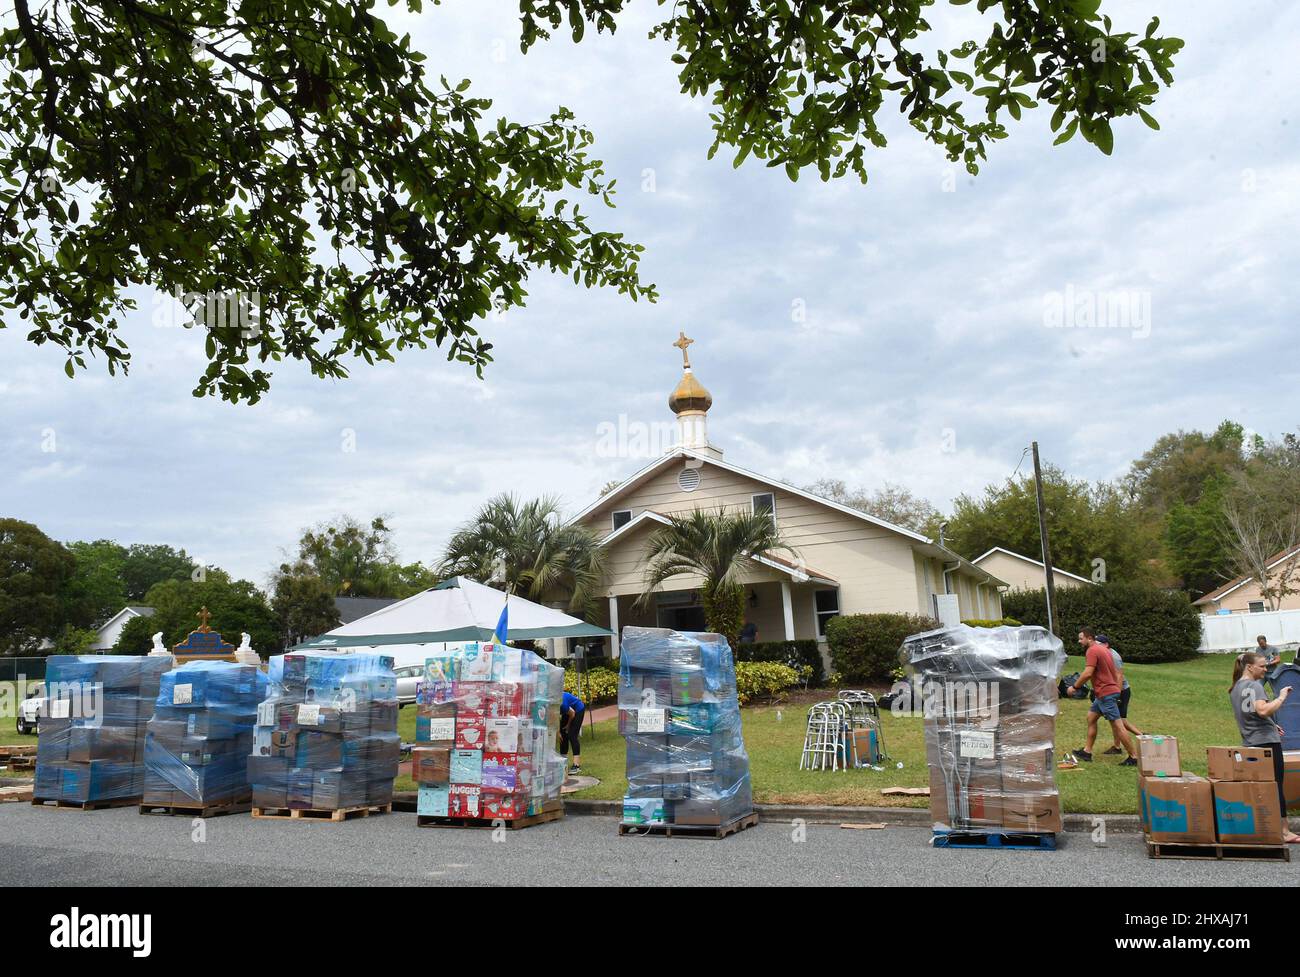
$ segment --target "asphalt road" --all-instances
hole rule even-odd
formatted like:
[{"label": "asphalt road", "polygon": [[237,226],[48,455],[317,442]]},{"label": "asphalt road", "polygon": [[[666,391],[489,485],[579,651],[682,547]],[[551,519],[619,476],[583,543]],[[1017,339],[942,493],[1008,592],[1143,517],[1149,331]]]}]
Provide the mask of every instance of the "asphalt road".
[{"label": "asphalt road", "polygon": [[614,819],[581,816],[502,835],[500,842],[487,830],[417,828],[414,814],[397,813],[340,823],[261,820],[242,815],[208,819],[205,840],[196,841],[188,819],[140,815],[134,807],[91,812],[39,808],[17,803],[0,805],[0,883],[7,886],[256,885],[658,885],[725,884],[752,886],[798,884],[934,886],[1047,885],[1225,886],[1298,885],[1300,862],[1282,863],[1149,860],[1138,835],[1112,833],[1106,847],[1096,847],[1086,833],[1065,833],[1057,851],[961,851],[932,849],[925,829],[846,830],[834,825],[807,824],[805,841],[795,842],[790,824],[767,822],[721,841],[619,836]]}]

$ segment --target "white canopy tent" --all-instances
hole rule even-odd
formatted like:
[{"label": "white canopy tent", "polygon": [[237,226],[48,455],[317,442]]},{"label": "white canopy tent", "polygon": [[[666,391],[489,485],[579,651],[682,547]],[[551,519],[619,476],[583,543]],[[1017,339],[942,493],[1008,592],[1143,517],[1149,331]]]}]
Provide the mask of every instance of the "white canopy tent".
[{"label": "white canopy tent", "polygon": [[[374,649],[393,655],[396,667],[423,663],[429,654],[455,642],[491,640],[502,610],[507,603],[505,593],[463,577],[456,577],[299,645],[294,650],[329,649]],[[610,636],[611,632],[554,609],[512,594],[508,598],[508,640],[537,640]]]}]

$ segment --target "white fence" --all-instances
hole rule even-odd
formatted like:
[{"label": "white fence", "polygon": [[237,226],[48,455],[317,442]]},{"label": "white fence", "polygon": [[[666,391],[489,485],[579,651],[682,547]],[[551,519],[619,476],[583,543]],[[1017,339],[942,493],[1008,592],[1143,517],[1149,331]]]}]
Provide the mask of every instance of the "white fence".
[{"label": "white fence", "polygon": [[1222,615],[1202,615],[1202,639],[1200,650],[1204,652],[1233,651],[1257,647],[1257,635],[1265,635],[1271,644],[1279,646],[1300,643],[1300,609],[1273,612],[1251,613],[1237,613]]}]

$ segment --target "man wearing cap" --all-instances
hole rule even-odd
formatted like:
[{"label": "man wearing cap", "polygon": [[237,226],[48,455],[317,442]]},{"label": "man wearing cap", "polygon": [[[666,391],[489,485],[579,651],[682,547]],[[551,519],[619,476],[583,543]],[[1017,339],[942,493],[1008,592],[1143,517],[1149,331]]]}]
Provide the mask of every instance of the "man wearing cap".
[{"label": "man wearing cap", "polygon": [[1079,632],[1078,642],[1087,648],[1085,656],[1085,668],[1068,691],[1072,698],[1080,696],[1085,685],[1091,680],[1096,697],[1089,711],[1086,747],[1076,752],[1076,756],[1083,761],[1092,761],[1092,749],[1096,739],[1099,719],[1103,717],[1109,722],[1116,742],[1122,745],[1128,755],[1121,766],[1137,766],[1133,745],[1120,714],[1119,703],[1122,691],[1121,681],[1108,646],[1100,643],[1092,629],[1084,628]]}]

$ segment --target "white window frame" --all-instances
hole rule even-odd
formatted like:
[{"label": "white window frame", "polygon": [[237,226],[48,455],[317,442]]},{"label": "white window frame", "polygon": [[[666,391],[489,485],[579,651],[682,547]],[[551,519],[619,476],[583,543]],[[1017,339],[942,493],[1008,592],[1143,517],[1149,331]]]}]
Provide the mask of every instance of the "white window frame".
[{"label": "white window frame", "polygon": [[1265,613],[1267,609],[1265,601],[1259,600],[1261,601],[1249,601],[1247,609],[1248,613]]},{"label": "white window frame", "polygon": [[777,524],[777,506],[775,492],[765,492],[751,494],[751,510],[752,514],[758,514],[758,510],[756,504],[756,500],[761,497],[766,497],[771,499],[771,504],[770,513],[774,528]]},{"label": "white window frame", "polygon": [[[611,513],[611,531],[616,531],[632,521],[632,509],[624,509],[622,510],[613,510]],[[621,524],[616,523],[616,517],[622,513],[627,513],[627,521]]]},{"label": "white window frame", "polygon": [[[824,588],[813,591],[813,606],[818,639],[826,638],[826,624],[831,618],[842,614],[839,597],[839,588]],[[821,593],[832,593],[835,597],[835,609],[831,611],[823,611],[818,607],[817,595]]]}]

